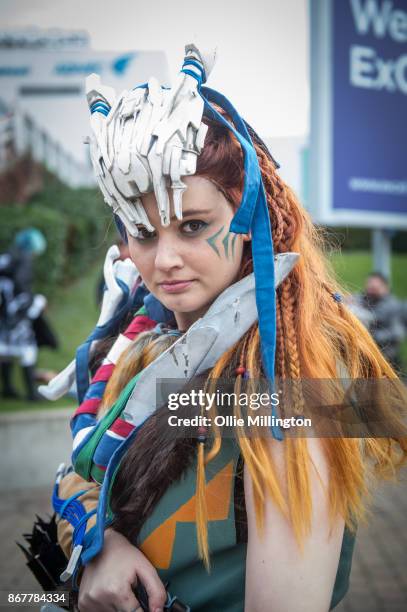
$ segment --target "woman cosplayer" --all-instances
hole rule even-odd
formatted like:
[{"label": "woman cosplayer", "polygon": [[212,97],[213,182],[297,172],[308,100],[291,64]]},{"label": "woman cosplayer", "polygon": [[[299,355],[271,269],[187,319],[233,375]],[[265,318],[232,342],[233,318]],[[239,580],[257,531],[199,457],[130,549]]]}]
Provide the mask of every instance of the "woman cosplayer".
[{"label": "woman cosplayer", "polygon": [[[260,139],[223,96],[203,86],[214,60],[189,44],[182,70],[172,90],[161,88],[154,80],[118,97],[94,75],[88,79],[88,99],[92,115],[91,153],[100,188],[127,237],[132,260],[143,282],[135,293],[142,296],[134,318],[121,321],[122,333],[99,365],[87,391],[78,379],[81,404],[72,421],[74,471],[58,478],[54,502],[62,518],[59,524],[60,544],[71,559],[64,577],[77,574],[80,612],[142,609],[134,591],[140,581],[147,592],[149,611],[162,610],[174,605],[165,589],[196,611],[226,612],[271,610],[275,612],[324,612],[334,607],[347,591],[356,523],[363,516],[367,483],[373,471],[382,477],[403,463],[407,450],[398,404],[376,397],[377,415],[400,432],[377,438],[288,436],[273,418],[267,435],[250,436],[236,426],[232,438],[221,437],[214,418],[223,409],[215,403],[196,409],[190,404],[174,412],[154,398],[156,378],[174,379],[176,393],[199,379],[202,388],[213,389],[218,379],[232,380],[236,394],[253,380],[267,379],[272,390],[277,381],[291,381],[289,400],[283,398],[279,408],[270,407],[270,416],[305,414],[300,379],[338,380],[344,371],[349,379],[388,379],[396,397],[399,381],[367,332],[343,304],[322,255],[320,239],[307,214],[278,175],[275,162]],[[200,426],[194,438],[169,436],[168,416],[184,417],[202,414],[214,417]],[[232,414],[239,418],[242,409],[236,401]]]}]

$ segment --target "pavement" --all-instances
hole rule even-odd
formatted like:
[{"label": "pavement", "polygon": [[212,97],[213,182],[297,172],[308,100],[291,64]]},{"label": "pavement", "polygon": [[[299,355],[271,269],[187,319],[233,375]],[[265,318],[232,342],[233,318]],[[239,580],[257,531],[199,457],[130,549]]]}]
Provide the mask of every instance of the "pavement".
[{"label": "pavement", "polygon": [[356,543],[352,568],[350,589],[344,600],[335,608],[335,612],[405,612],[407,608],[407,472],[403,471],[401,480],[398,484],[390,483],[381,486],[375,494],[368,525],[359,527]]},{"label": "pavement", "polygon": [[[334,612],[405,612],[407,607],[407,473],[405,470],[400,484],[386,483],[376,492],[368,526],[361,526],[358,532],[351,577],[351,586],[347,596],[336,608]],[[22,554],[15,544],[15,540],[22,541],[21,532],[30,531],[35,513],[45,516],[50,510],[50,488],[37,487],[3,492],[0,498],[0,537],[2,544],[0,555],[0,591],[40,592],[39,586],[25,565]],[[24,606],[14,607],[21,612],[39,611],[39,605],[35,607]]]}]

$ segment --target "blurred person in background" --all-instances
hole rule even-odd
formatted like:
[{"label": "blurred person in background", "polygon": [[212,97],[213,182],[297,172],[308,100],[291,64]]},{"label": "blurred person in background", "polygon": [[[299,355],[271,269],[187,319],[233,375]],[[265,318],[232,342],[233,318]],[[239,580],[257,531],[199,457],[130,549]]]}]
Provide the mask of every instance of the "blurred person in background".
[{"label": "blurred person in background", "polygon": [[35,365],[37,361],[39,345],[46,345],[56,349],[57,342],[54,334],[43,316],[47,301],[43,295],[33,293],[33,265],[34,259],[44,253],[47,245],[46,240],[42,232],[35,228],[27,228],[17,233],[12,246],[9,251],[0,255],[0,352],[2,393],[3,397],[11,399],[20,397],[13,384],[13,360],[18,359],[21,365],[26,392],[26,400],[33,401],[38,399],[35,383]]},{"label": "blurred person in background", "polygon": [[396,370],[400,371],[402,367],[400,352],[401,344],[406,334],[407,307],[391,292],[388,279],[381,273],[374,271],[367,277],[363,293],[354,296],[350,306],[353,311],[369,330],[374,339],[384,355]]}]

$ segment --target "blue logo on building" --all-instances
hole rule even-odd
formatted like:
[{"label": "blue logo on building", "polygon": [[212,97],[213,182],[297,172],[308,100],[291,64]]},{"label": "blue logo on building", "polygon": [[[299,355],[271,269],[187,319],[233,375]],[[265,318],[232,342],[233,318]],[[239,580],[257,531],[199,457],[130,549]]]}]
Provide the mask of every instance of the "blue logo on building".
[{"label": "blue logo on building", "polygon": [[87,75],[94,72],[98,73],[102,72],[103,68],[101,62],[86,62],[82,63],[78,62],[65,62],[56,65],[54,69],[55,73],[59,75],[65,76],[78,74]]},{"label": "blue logo on building", "polygon": [[27,76],[30,72],[31,70],[29,66],[0,66],[0,77],[14,77]]},{"label": "blue logo on building", "polygon": [[135,58],[136,54],[137,53],[128,53],[128,54],[121,56],[113,61],[112,66],[113,72],[114,72],[119,75],[123,75],[126,71],[130,62]]}]

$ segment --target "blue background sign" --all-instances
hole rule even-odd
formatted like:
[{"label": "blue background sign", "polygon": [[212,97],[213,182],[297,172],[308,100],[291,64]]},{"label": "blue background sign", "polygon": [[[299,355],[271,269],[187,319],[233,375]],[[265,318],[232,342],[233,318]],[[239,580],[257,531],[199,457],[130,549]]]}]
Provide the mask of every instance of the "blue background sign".
[{"label": "blue background sign", "polygon": [[333,6],[333,164],[333,207],[379,211],[407,212],[407,1],[353,0],[336,0]]},{"label": "blue background sign", "polygon": [[316,220],[325,223],[355,225],[370,227],[407,227],[407,0],[311,0],[311,81],[312,93],[311,116],[311,195],[310,207]]}]

